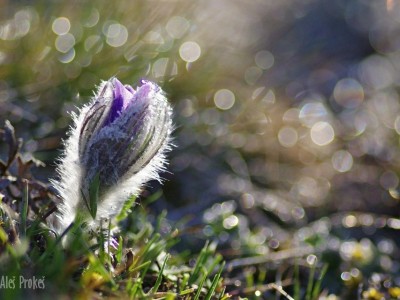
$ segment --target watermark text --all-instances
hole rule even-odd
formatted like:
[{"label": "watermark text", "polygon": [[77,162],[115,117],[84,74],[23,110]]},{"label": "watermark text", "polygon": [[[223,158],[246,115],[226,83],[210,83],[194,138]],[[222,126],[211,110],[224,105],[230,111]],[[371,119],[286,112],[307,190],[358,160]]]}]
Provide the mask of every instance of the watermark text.
[{"label": "watermark text", "polygon": [[28,278],[25,277],[21,275],[22,276],[6,276],[2,275],[4,276],[0,276],[0,289],[33,289],[31,290],[40,289],[45,289],[45,278],[44,276],[40,277],[33,276]]}]

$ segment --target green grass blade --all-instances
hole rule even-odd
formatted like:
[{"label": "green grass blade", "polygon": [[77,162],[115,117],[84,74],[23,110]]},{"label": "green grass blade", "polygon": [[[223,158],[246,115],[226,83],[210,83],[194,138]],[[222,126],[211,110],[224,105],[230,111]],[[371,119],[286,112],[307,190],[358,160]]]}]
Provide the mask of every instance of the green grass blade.
[{"label": "green grass blade", "polygon": [[115,255],[117,261],[119,264],[122,260],[123,250],[123,237],[121,236],[119,236],[118,244],[118,248]]},{"label": "green grass blade", "polygon": [[29,194],[28,181],[26,180],[24,180],[23,198],[21,214],[21,228],[20,226],[22,236],[26,236],[27,222],[28,208]]},{"label": "green grass blade", "polygon": [[160,270],[155,284],[152,289],[152,293],[156,293],[158,290],[161,284],[163,276],[163,273],[167,262],[169,258],[169,254],[167,254],[164,261],[162,266]]},{"label": "green grass blade", "polygon": [[116,221],[119,222],[127,218],[131,211],[132,206],[134,205],[137,197],[134,195],[128,198],[128,199],[124,204],[120,212],[116,217]]},{"label": "green grass blade", "polygon": [[213,295],[221,277],[221,275],[225,265],[225,262],[223,262],[217,274],[215,275],[210,288],[205,298],[205,300],[210,300]]},{"label": "green grass blade", "polygon": [[326,273],[328,270],[328,264],[325,264],[322,269],[317,282],[316,282],[313,290],[312,299],[317,299],[321,290],[321,286],[324,276],[325,278]]},{"label": "green grass blade", "polygon": [[300,284],[299,267],[299,263],[297,259],[296,258],[294,269],[294,299],[296,300],[300,300]]},{"label": "green grass blade", "polygon": [[137,271],[143,268],[144,268],[148,267],[151,263],[151,261],[147,261],[145,262],[140,265],[136,267],[135,266],[131,266],[129,269],[129,272],[132,273]]},{"label": "green grass blade", "polygon": [[194,288],[189,288],[187,289],[186,289],[180,292],[179,295],[180,296],[182,296],[193,293],[194,292]]},{"label": "green grass blade", "polygon": [[151,195],[145,199],[143,201],[143,205],[147,206],[152,203],[156,201],[162,196],[163,192],[164,191],[160,190],[155,193]]},{"label": "green grass blade", "polygon": [[218,300],[221,300],[225,298],[225,294],[226,286],[224,286],[220,294],[220,296]]},{"label": "green grass blade", "polygon": [[208,244],[209,246],[208,240],[205,245],[201,251],[199,255],[195,265],[192,272],[191,276],[189,279],[189,285],[193,284],[197,279],[198,279],[201,268],[206,259],[208,250]]},{"label": "green grass blade", "polygon": [[1,226],[0,228],[0,242],[1,244],[5,244],[8,240],[8,236],[7,234]]},{"label": "green grass blade", "polygon": [[139,291],[140,289],[141,291],[142,280],[139,278],[137,278],[133,285],[128,291],[130,298],[130,299],[134,299],[138,298],[136,296]]},{"label": "green grass blade", "polygon": [[311,267],[309,275],[307,287],[306,292],[306,300],[312,300],[312,292],[314,280],[315,268],[315,262]]},{"label": "green grass blade", "polygon": [[191,276],[187,273],[184,273],[182,277],[179,289],[180,291],[185,290],[186,287],[189,279],[190,277]]},{"label": "green grass blade", "polygon": [[218,254],[217,254],[215,259],[214,259],[212,263],[208,269],[207,271],[208,273],[212,273],[216,267],[222,260],[223,259],[222,255]]},{"label": "green grass blade", "polygon": [[208,275],[207,272],[204,272],[204,274],[199,284],[195,295],[193,299],[194,300],[198,300],[200,296],[202,288],[204,284],[205,280],[206,280]]}]

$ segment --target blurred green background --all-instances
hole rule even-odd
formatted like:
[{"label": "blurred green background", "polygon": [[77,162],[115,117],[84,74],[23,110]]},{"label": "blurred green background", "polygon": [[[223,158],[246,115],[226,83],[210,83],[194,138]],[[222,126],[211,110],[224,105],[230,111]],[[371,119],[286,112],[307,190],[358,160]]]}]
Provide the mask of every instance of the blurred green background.
[{"label": "blurred green background", "polygon": [[171,221],[192,215],[189,225],[209,224],[200,230],[205,238],[215,237],[219,241],[227,259],[251,255],[261,255],[315,241],[324,253],[339,253],[338,262],[329,258],[334,265],[331,279],[339,281],[332,286],[350,282],[352,269],[367,270],[367,277],[374,272],[394,274],[399,286],[399,229],[400,113],[399,91],[400,43],[400,4],[394,0],[367,1],[363,0],[308,0],[126,1],[0,1],[0,123],[9,119],[24,142],[24,149],[46,163],[46,168],[35,169],[36,176],[43,181],[55,176],[54,167],[71,120],[69,113],[87,102],[100,82],[114,76],[133,86],[142,78],[153,80],[162,86],[174,107],[175,147],[171,154],[162,197],[153,207],[156,212],[167,207]]}]

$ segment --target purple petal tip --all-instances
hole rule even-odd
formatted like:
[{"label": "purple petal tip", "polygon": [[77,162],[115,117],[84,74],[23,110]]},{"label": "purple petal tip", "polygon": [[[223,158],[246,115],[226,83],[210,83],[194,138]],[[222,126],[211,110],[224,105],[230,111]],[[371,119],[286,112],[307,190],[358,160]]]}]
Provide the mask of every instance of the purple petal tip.
[{"label": "purple petal tip", "polygon": [[133,99],[133,94],[135,93],[134,89],[129,86],[124,86],[118,79],[114,77],[110,81],[113,87],[113,100],[107,123],[106,125],[111,124],[120,114],[127,106],[129,102]]}]

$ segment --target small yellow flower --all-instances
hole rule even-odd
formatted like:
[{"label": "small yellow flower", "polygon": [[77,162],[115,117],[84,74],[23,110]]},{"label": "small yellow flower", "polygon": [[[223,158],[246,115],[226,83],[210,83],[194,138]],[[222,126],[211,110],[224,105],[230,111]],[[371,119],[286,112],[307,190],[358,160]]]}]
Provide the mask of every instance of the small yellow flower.
[{"label": "small yellow flower", "polygon": [[388,288],[390,289],[388,290],[391,297],[396,299],[400,299],[400,287],[390,287],[392,288]]},{"label": "small yellow flower", "polygon": [[368,290],[363,292],[363,299],[366,300],[384,300],[384,295],[376,289],[374,288],[369,288]]},{"label": "small yellow flower", "polygon": [[348,241],[343,243],[340,249],[340,253],[342,258],[347,261],[351,261],[360,264],[368,264],[373,258],[373,250],[371,241],[367,239],[363,239],[359,242],[355,241]]},{"label": "small yellow flower", "polygon": [[87,272],[83,275],[82,279],[82,283],[86,288],[88,287],[93,289],[99,286],[106,281],[104,277],[100,274],[96,272]]}]

